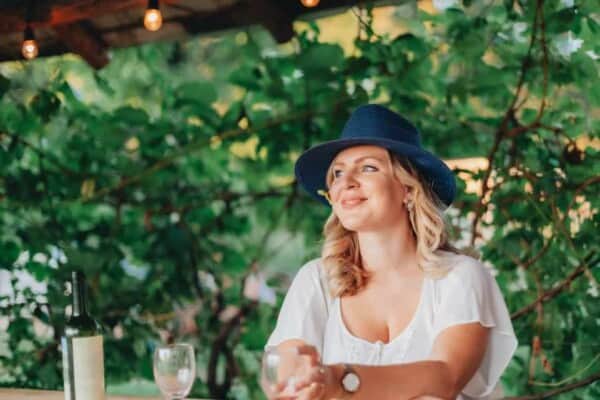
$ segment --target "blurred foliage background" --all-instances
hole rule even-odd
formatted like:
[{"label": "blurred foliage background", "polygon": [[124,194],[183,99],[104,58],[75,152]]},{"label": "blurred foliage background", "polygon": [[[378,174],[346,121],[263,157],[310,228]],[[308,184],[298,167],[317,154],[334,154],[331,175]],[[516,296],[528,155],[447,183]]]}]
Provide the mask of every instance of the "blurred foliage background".
[{"label": "blurred foliage background", "polygon": [[111,64],[97,72],[73,55],[0,65],[0,386],[61,389],[62,383],[59,339],[69,307],[64,285],[72,268],[83,268],[90,281],[93,313],[105,328],[105,366],[109,393],[157,393],[152,383],[151,350],[160,341],[188,341],[196,346],[199,372],[191,397],[262,398],[257,382],[260,355],[291,277],[303,262],[319,255],[322,225],[330,211],[308,198],[296,185],[292,163],[308,146],[336,137],[353,107],[369,102],[384,103],[414,121],[421,130],[426,147],[445,158],[457,173],[461,195],[448,213],[457,245],[477,248],[496,275],[510,309],[520,345],[502,380],[505,396],[558,396],[565,399],[600,399],[598,206],[600,85],[598,70],[600,8],[597,1],[548,1],[436,0],[379,8],[356,8],[340,15],[296,23],[297,38],[279,47],[260,27],[173,43],[157,43],[112,52]]}]

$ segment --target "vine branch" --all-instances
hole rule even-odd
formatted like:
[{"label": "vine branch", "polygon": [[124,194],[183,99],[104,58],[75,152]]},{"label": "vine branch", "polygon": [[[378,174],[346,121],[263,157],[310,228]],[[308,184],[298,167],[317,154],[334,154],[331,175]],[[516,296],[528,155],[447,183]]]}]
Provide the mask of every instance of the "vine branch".
[{"label": "vine branch", "polygon": [[543,292],[537,299],[530,304],[511,314],[511,319],[515,320],[527,314],[536,308],[540,304],[549,300],[555,297],[570,286],[570,285],[577,277],[585,272],[586,265],[594,256],[596,252],[592,251],[584,257],[584,261],[576,268],[559,284],[553,288]]},{"label": "vine branch", "polygon": [[59,161],[57,157],[51,154],[46,152],[34,145],[24,138],[16,134],[8,132],[0,132],[0,137],[5,135],[18,142],[19,142],[37,154],[40,158],[45,159],[60,170],[62,172],[68,175],[77,177],[81,176],[81,174],[71,169]]},{"label": "vine branch", "polygon": [[[494,136],[494,141],[487,157],[487,168],[482,179],[481,193],[478,201],[475,207],[475,215],[472,222],[471,233],[471,245],[473,246],[478,236],[477,230],[481,218],[487,209],[486,197],[491,188],[489,182],[494,166],[494,159],[500,147],[501,142],[509,135],[513,136],[524,131],[532,127],[525,128],[518,125],[510,131],[508,129],[509,123],[515,121],[515,116],[516,112],[523,103],[516,107],[517,102],[521,96],[527,72],[531,67],[532,52],[536,42],[538,27],[538,21],[542,16],[543,0],[538,0],[535,13],[532,32],[527,53],[521,64],[520,73],[515,93],[508,109],[504,115]],[[543,107],[539,110],[543,113]],[[541,119],[541,113],[537,116]]]},{"label": "vine branch", "polygon": [[269,121],[259,126],[247,128],[238,128],[225,131],[215,135],[211,138],[205,138],[189,144],[170,155],[159,160],[151,166],[138,174],[123,178],[118,184],[108,187],[102,189],[87,198],[79,200],[85,203],[96,200],[116,191],[119,191],[171,165],[178,159],[203,148],[210,144],[212,140],[217,139],[221,141],[264,130],[278,126],[288,122],[302,120],[310,116],[325,114],[329,114],[332,108],[335,108],[344,103],[352,100],[352,97],[345,97],[331,105],[325,109],[315,110],[303,110],[298,112],[294,112]]},{"label": "vine branch", "polygon": [[600,372],[599,372],[579,381],[568,385],[566,385],[563,387],[544,392],[531,395],[524,396],[508,397],[503,398],[503,400],[533,400],[546,399],[551,398],[559,394],[574,390],[583,387],[600,380]]}]

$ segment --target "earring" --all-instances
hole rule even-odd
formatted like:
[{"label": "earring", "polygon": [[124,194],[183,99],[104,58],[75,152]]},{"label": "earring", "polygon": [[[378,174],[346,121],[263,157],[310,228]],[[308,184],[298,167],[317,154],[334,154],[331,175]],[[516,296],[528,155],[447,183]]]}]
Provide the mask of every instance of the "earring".
[{"label": "earring", "polygon": [[330,196],[328,192],[324,190],[317,190],[317,194],[321,195],[321,196],[325,197],[325,198],[330,205],[332,205],[332,202]]}]

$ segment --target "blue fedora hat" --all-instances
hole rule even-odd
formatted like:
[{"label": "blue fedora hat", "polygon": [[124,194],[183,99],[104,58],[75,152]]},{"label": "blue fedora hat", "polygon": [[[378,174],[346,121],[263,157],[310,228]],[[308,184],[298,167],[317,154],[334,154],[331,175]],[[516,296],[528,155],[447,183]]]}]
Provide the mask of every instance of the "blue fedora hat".
[{"label": "blue fedora hat", "polygon": [[454,174],[442,160],[422,148],[419,132],[409,121],[392,111],[380,105],[368,104],[357,108],[346,123],[339,139],[319,144],[305,151],[297,160],[295,166],[295,172],[298,182],[315,198],[325,204],[330,204],[319,192],[327,189],[326,182],[326,173],[332,161],[339,152],[350,147],[360,145],[373,145],[385,148],[402,158],[408,159],[430,186],[433,191],[447,208],[454,199],[456,192],[456,186]]}]

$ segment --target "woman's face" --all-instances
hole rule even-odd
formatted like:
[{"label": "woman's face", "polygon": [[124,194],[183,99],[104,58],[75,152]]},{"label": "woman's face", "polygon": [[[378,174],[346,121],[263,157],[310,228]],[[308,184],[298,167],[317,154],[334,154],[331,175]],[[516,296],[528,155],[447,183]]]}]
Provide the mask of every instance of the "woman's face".
[{"label": "woman's face", "polygon": [[406,218],[406,210],[403,205],[406,189],[394,175],[390,158],[387,150],[378,146],[362,145],[349,148],[339,153],[332,162],[330,170],[331,176],[329,189],[333,210],[345,228],[352,231],[376,231],[384,230],[398,223],[402,218]]}]

